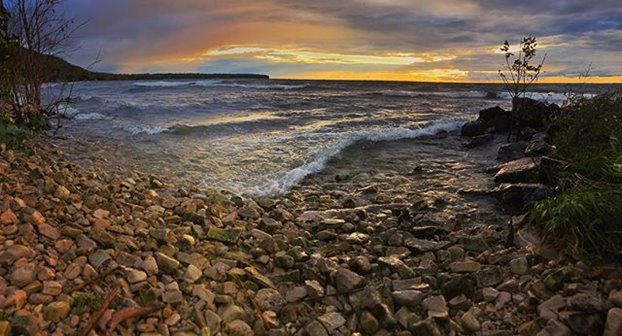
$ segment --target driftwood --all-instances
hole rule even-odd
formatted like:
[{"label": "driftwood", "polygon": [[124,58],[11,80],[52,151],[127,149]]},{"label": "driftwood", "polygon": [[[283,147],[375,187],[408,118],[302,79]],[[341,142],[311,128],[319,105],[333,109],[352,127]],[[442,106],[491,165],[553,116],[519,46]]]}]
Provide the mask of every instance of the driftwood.
[{"label": "driftwood", "polygon": [[92,331],[99,321],[103,316],[105,312],[108,308],[111,302],[119,293],[119,289],[116,288],[109,292],[106,296],[99,310],[93,314],[91,319],[87,325],[80,334],[80,336],[87,336]]},{"label": "driftwood", "polygon": [[108,327],[107,333],[109,334],[113,332],[117,327],[121,323],[126,320],[137,317],[150,314],[162,308],[160,304],[152,307],[130,307],[122,309],[118,311],[113,314]]}]

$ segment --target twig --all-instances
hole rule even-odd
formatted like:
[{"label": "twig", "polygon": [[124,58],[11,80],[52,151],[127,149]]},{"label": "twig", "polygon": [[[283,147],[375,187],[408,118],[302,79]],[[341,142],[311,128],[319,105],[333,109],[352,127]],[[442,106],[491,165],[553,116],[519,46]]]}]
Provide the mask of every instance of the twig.
[{"label": "twig", "polygon": [[73,292],[78,291],[91,284],[103,278],[104,278],[118,269],[119,269],[119,265],[116,265],[97,276],[86,282],[76,286],[70,290]]},{"label": "twig", "polygon": [[112,300],[117,296],[119,292],[119,288],[115,288],[110,292],[108,293],[103,302],[100,308],[93,316],[87,325],[80,334],[80,336],[87,336],[94,328],[99,321],[103,316],[106,310],[109,306]]},{"label": "twig", "polygon": [[125,308],[114,313],[109,323],[109,326],[107,330],[107,335],[113,332],[119,324],[126,320],[134,318],[145,315],[148,315],[162,308],[162,305],[157,305],[152,307],[131,307]]}]

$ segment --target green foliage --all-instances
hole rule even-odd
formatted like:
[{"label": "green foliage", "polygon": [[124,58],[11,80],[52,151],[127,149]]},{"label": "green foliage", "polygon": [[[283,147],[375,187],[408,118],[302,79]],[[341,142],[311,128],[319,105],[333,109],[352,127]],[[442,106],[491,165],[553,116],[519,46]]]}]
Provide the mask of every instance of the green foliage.
[{"label": "green foliage", "polygon": [[34,133],[31,129],[25,127],[21,127],[15,124],[5,120],[0,120],[0,143],[5,144],[8,148],[15,149],[26,149],[25,142],[29,139],[33,137]]},{"label": "green foliage", "polygon": [[622,94],[613,92],[592,98],[574,97],[555,122],[556,131],[552,140],[557,149],[553,157],[561,163],[549,169],[547,174],[557,186],[560,192],[555,198],[536,203],[532,208],[530,214],[532,222],[541,227],[547,240],[564,248],[573,256],[579,258],[587,257],[605,259],[622,256]]},{"label": "green foliage", "polygon": [[84,313],[94,311],[100,307],[104,300],[104,294],[100,293],[95,293],[77,292],[72,294],[73,299],[72,308],[72,314],[81,315]]},{"label": "green foliage", "polygon": [[[533,59],[536,55],[537,45],[536,37],[529,36],[522,39],[518,47],[518,55],[511,51],[511,47],[508,41],[506,40],[500,50],[504,53],[505,61],[503,68],[498,70],[499,75],[512,98],[524,96],[531,85],[538,79],[547,55],[545,55],[539,64],[533,65]],[[515,55],[516,59],[512,59]]]}]

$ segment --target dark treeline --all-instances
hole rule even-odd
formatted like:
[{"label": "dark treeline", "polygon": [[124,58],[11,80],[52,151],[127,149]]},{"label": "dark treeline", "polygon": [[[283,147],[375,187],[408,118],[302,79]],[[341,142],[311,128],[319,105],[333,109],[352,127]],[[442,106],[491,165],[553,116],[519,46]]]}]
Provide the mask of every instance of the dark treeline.
[{"label": "dark treeline", "polygon": [[155,73],[133,74],[118,74],[90,71],[78,66],[71,64],[59,57],[46,55],[42,56],[46,65],[47,82],[91,81],[137,80],[156,80],[179,79],[269,79],[269,75],[257,74],[238,74],[216,73],[211,74],[205,73]]}]

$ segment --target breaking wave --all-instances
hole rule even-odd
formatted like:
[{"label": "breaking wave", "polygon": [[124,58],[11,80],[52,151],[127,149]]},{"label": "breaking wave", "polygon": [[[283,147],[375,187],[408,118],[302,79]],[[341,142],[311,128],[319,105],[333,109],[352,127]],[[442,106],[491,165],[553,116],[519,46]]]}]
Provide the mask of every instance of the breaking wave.
[{"label": "breaking wave", "polygon": [[404,128],[397,128],[346,132],[346,136],[335,144],[323,151],[309,162],[284,173],[275,180],[260,188],[257,188],[257,194],[264,195],[282,194],[287,192],[295,185],[304,179],[308,175],[322,171],[330,159],[337,156],[347,148],[358,142],[365,141],[386,141],[415,138],[433,135],[458,129],[464,124],[464,121],[458,120],[438,120],[416,129]]}]

